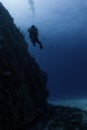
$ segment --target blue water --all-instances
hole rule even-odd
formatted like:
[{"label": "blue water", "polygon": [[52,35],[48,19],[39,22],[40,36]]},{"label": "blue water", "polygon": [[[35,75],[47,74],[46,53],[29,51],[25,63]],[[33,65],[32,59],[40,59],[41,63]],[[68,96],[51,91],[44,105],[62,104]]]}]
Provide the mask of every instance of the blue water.
[{"label": "blue water", "polygon": [[[46,48],[45,46],[43,50],[38,51],[38,49],[34,50],[36,49],[33,48],[34,53],[38,55],[38,60],[37,60],[41,67],[48,72],[48,88],[50,91],[50,99],[60,99],[85,98],[87,97],[87,38],[85,33],[80,32],[73,34],[61,35],[59,39],[59,40],[55,38],[55,42],[59,44],[53,45],[56,43],[52,43],[51,48],[50,45]],[[36,47],[39,48],[39,47],[40,46]],[[43,44],[44,46],[44,41]],[[48,44],[47,42],[46,44]]]}]

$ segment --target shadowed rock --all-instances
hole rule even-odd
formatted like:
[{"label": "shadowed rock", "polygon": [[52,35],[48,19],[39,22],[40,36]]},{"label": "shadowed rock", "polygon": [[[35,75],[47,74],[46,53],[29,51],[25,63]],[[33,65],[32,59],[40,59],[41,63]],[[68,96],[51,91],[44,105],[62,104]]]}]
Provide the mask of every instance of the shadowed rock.
[{"label": "shadowed rock", "polygon": [[13,20],[6,9],[5,9],[1,3],[0,4],[0,130],[4,129],[9,130],[26,129],[26,127],[30,125],[33,120],[41,113],[45,110],[47,103],[48,92],[46,88],[47,80],[47,76],[46,72],[42,71],[39,66],[36,62],[34,58],[32,57],[28,51],[26,42],[25,41],[23,36],[16,27]]}]

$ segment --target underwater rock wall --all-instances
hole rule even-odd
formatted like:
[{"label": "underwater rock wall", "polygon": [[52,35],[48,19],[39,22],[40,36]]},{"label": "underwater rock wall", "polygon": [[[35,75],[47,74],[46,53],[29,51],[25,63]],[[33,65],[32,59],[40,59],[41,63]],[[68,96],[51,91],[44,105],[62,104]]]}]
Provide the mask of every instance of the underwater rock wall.
[{"label": "underwater rock wall", "polygon": [[22,129],[26,129],[27,125],[29,128],[29,124],[32,124],[37,116],[42,113],[45,109],[47,105],[47,101],[48,93],[46,86],[47,82],[47,76],[46,72],[42,71],[39,66],[36,62],[34,58],[32,57],[28,51],[27,45],[22,34],[20,32],[15,25],[13,19],[10,15],[8,11],[4,8],[2,4],[0,2],[0,130],[16,130],[21,128]]}]

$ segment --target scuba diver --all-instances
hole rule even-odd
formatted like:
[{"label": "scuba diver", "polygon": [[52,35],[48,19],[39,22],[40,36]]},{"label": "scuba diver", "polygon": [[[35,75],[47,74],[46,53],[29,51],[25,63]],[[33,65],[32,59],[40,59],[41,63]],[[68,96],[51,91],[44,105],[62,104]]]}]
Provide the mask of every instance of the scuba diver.
[{"label": "scuba diver", "polygon": [[29,28],[31,29],[28,29],[30,40],[31,38],[31,41],[35,47],[36,43],[40,44],[39,45],[41,50],[43,48],[42,44],[39,39],[38,36],[38,29],[33,25]]}]

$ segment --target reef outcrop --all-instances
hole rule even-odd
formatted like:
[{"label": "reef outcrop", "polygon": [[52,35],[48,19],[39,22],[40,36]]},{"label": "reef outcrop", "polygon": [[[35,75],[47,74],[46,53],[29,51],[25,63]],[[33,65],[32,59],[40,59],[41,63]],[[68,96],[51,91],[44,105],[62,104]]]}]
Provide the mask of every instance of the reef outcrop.
[{"label": "reef outcrop", "polygon": [[22,129],[27,127],[27,123],[29,127],[29,124],[41,113],[45,110],[47,103],[48,92],[46,87],[47,81],[47,76],[46,72],[42,71],[39,66],[36,62],[34,58],[32,57],[28,51],[27,45],[24,39],[24,37],[17,28],[14,23],[14,21],[7,10],[5,9],[1,3],[0,4],[0,130],[4,129],[8,130],[12,129],[16,130],[20,128],[22,128]]}]

